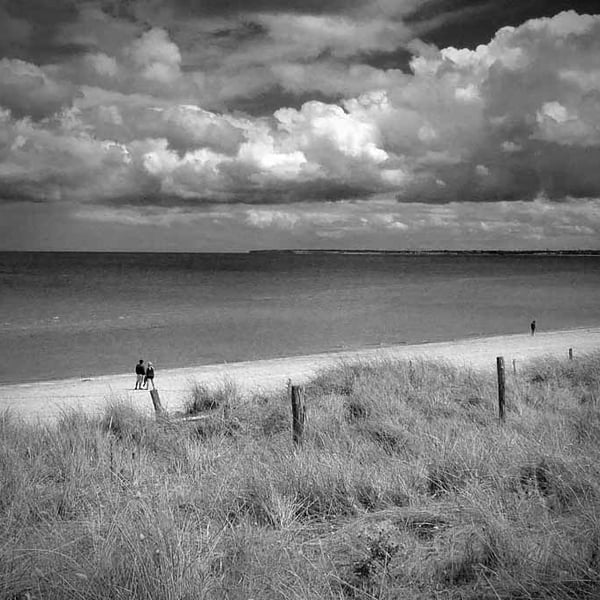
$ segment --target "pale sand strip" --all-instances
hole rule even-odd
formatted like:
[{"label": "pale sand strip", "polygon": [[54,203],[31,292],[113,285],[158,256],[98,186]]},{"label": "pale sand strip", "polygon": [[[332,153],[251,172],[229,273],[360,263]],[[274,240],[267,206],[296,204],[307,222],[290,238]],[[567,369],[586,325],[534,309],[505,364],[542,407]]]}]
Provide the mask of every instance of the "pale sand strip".
[{"label": "pale sand strip", "polygon": [[[158,365],[156,380],[163,406],[169,410],[179,410],[194,380],[212,387],[221,384],[226,378],[234,383],[245,394],[284,390],[289,378],[294,383],[302,383],[319,371],[345,361],[371,361],[381,359],[411,359],[442,360],[458,366],[469,366],[476,369],[495,370],[496,356],[504,356],[507,370],[512,369],[512,360],[516,359],[518,365],[533,358],[547,356],[568,357],[568,348],[573,348],[575,357],[600,349],[600,327],[539,333],[534,336],[522,334],[360,350],[175,369],[161,371]],[[128,399],[145,410],[151,411],[152,406],[148,391],[133,391],[135,376],[130,374],[97,377],[90,380],[75,379],[0,386],[0,410],[9,409],[17,415],[32,419],[52,419],[66,408],[80,408],[91,412],[101,410],[109,399]]]}]

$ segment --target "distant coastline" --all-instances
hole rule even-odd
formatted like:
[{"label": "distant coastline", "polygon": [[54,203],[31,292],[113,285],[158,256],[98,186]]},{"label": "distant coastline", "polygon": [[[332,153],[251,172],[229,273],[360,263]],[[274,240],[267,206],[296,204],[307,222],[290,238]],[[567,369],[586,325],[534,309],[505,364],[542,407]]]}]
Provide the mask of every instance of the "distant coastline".
[{"label": "distant coastline", "polygon": [[579,256],[600,256],[600,250],[591,250],[587,249],[575,250],[385,250],[365,249],[361,250],[343,249],[266,249],[262,250],[250,250],[248,254],[293,254],[297,255],[312,254],[338,254],[361,255],[421,255],[425,256],[438,255],[506,255],[558,256],[572,255]]}]

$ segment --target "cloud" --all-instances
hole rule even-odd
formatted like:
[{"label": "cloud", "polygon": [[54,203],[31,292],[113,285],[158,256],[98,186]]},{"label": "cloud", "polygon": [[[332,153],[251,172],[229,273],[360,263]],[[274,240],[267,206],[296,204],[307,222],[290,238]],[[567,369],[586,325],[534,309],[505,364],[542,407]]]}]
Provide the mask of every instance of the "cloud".
[{"label": "cloud", "polygon": [[112,78],[117,76],[119,69],[117,61],[114,57],[108,55],[102,52],[97,52],[99,53],[88,54],[84,57],[93,73],[100,77]]},{"label": "cloud", "polygon": [[245,222],[248,226],[265,231],[292,231],[297,235],[311,234],[320,239],[338,239],[355,233],[374,236],[387,235],[392,236],[409,230],[410,226],[401,220],[397,204],[389,200],[377,200],[373,201],[346,201],[318,204],[281,205],[268,208],[255,208],[247,210]]},{"label": "cloud", "polygon": [[[598,160],[597,98],[599,91],[589,89],[590,77],[582,87],[571,73],[580,69],[593,69],[600,49],[600,16],[578,15],[571,11],[549,19],[532,20],[517,28],[507,27],[499,31],[491,42],[474,50],[449,48],[418,57],[412,62],[415,74],[408,89],[415,100],[424,96],[432,79],[437,90],[432,100],[425,97],[418,116],[427,118],[430,135],[428,140],[421,138],[433,150],[453,155],[459,160],[452,166],[427,164],[426,168],[419,168],[423,163],[414,155],[415,176],[399,197],[404,200],[417,199],[436,202],[535,198],[541,191],[551,198],[560,198],[569,194],[580,196],[598,195],[600,190],[598,179],[590,168],[590,160]],[[489,172],[485,179],[476,177],[482,166]],[[587,148],[588,158],[583,157],[583,148]],[[452,117],[440,123],[440,116]],[[468,96],[459,91],[469,89]],[[407,89],[400,92],[406,97]]]},{"label": "cloud", "polygon": [[2,160],[0,167],[0,195],[7,199],[24,197],[36,201],[60,201],[65,199],[92,200],[102,200],[128,192],[136,192],[140,189],[129,178],[129,151],[117,144],[97,140],[83,132],[71,131],[65,123],[49,130],[24,120],[11,123],[6,112],[0,120],[3,130],[0,149]]},{"label": "cloud", "polygon": [[299,56],[305,59],[318,57],[322,53],[326,51],[333,57],[343,58],[371,51],[393,51],[400,45],[412,39],[411,31],[401,23],[394,23],[383,17],[365,20],[353,19],[341,16],[313,15],[294,15],[275,13],[264,13],[254,17],[259,24],[263,26],[268,33],[268,37],[276,48],[284,48],[284,55]]},{"label": "cloud", "polygon": [[169,84],[178,78],[180,74],[181,56],[179,49],[169,38],[168,33],[162,29],[154,28],[143,34],[131,44],[127,50],[135,68],[141,69],[141,77],[163,84]]},{"label": "cloud", "polygon": [[32,28],[28,21],[24,19],[13,17],[6,9],[6,7],[0,5],[0,54],[3,56],[9,56],[13,53],[19,54],[30,42],[32,32]]},{"label": "cloud", "polygon": [[68,82],[57,82],[46,74],[42,69],[35,65],[18,59],[11,59],[1,58],[0,63],[0,105],[11,110],[17,117],[24,116],[29,116],[36,120],[55,113],[63,108],[71,105],[77,93],[77,88]]},{"label": "cloud", "polygon": [[[580,15],[572,11],[500,29],[492,40],[473,49],[435,46],[412,40],[408,25],[391,25],[369,6],[352,5],[347,11],[284,14],[265,2],[251,5],[243,16],[214,8],[203,20],[177,21],[178,10],[168,9],[147,26],[132,17],[144,11],[134,3],[126,19],[116,4],[108,13],[90,3],[55,29],[64,45],[79,49],[50,64],[35,64],[15,58],[0,60],[0,103],[4,109],[0,123],[0,189],[5,197],[39,201],[68,200],[131,209],[141,205],[202,210],[213,205],[256,205],[240,216],[249,227],[303,227],[304,220],[275,206],[339,201],[349,211],[353,201],[372,201],[383,196],[406,205],[517,202],[543,197],[549,200],[600,197],[600,16]],[[267,114],[245,114],[230,108],[243,96],[259,104],[262,94],[277,87],[297,96],[314,93],[325,96],[282,107]],[[364,62],[364,55],[406,47],[414,53],[408,72],[398,69],[379,69]],[[347,228],[410,231],[411,223],[388,209],[383,219],[362,215]],[[387,2],[384,9],[398,20],[415,8],[406,2],[396,10]],[[343,226],[337,220],[327,235]],[[443,226],[454,227],[449,216]]]},{"label": "cloud", "polygon": [[[283,4],[278,0],[247,0],[241,8],[238,0],[205,0],[200,3],[191,3],[187,0],[176,0],[167,4],[170,12],[182,14],[189,18],[190,14],[200,17],[231,16],[242,12],[248,16],[258,13],[275,13],[321,15],[337,15],[341,13],[353,15],[384,15],[390,17],[406,14],[419,5],[419,0],[289,0]],[[156,13],[157,9],[165,10],[165,2],[158,0],[144,0],[140,2],[130,2],[130,10],[139,15],[147,16]],[[118,0],[111,0],[117,14],[123,3]]]},{"label": "cloud", "polygon": [[249,225],[261,229],[275,226],[280,229],[294,229],[299,217],[288,212],[272,210],[258,210],[254,209],[248,211],[246,221]]},{"label": "cloud", "polygon": [[[128,19],[115,18],[102,9],[99,3],[87,2],[81,5],[73,17],[64,21],[59,21],[55,23],[56,32],[51,36],[55,43],[72,50],[65,55],[66,61],[73,56],[77,56],[87,53],[102,53],[113,55],[130,44],[131,40],[143,34],[144,29],[140,24]],[[137,44],[143,44],[143,38],[137,40]]]},{"label": "cloud", "polygon": [[277,62],[271,65],[270,71],[278,85],[283,89],[298,95],[306,93],[321,93],[328,97],[349,97],[358,96],[371,90],[376,90],[388,87],[396,80],[402,80],[402,71],[395,69],[381,70],[365,64],[355,64],[347,65],[323,59],[316,64],[311,64],[288,62]]},{"label": "cloud", "polygon": [[577,112],[571,112],[564,106],[556,101],[544,103],[536,113],[537,130],[533,136],[537,139],[562,145],[585,146],[600,146],[600,93],[591,94],[581,100]]}]

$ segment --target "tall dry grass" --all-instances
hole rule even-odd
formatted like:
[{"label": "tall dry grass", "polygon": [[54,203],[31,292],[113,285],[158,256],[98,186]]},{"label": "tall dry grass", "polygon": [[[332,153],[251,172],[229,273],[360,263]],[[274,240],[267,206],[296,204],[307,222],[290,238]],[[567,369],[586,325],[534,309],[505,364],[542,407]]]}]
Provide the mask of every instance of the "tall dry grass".
[{"label": "tall dry grass", "polygon": [[68,412],[54,425],[28,424],[5,412],[0,421],[0,598],[346,599],[367,598],[575,599],[600,597],[600,353],[573,361],[540,360],[507,381],[507,422],[498,423],[495,378],[441,364],[414,363],[344,364],[315,378],[307,387],[307,437],[300,448],[291,444],[289,399],[285,394],[244,399],[226,382],[222,390],[191,389],[189,412],[206,417],[196,421],[152,420],[122,402],[109,405],[101,419]]}]

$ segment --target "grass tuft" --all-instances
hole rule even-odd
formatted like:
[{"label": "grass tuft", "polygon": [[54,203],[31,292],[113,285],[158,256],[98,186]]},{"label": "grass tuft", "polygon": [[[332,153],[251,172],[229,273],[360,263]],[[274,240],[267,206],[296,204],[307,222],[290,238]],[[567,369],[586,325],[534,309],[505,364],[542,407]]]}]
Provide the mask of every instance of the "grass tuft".
[{"label": "grass tuft", "polygon": [[188,415],[195,415],[222,408],[227,412],[232,406],[237,404],[240,400],[241,395],[234,382],[226,378],[219,387],[211,388],[197,382],[192,383],[188,398],[184,403],[184,413]]}]

